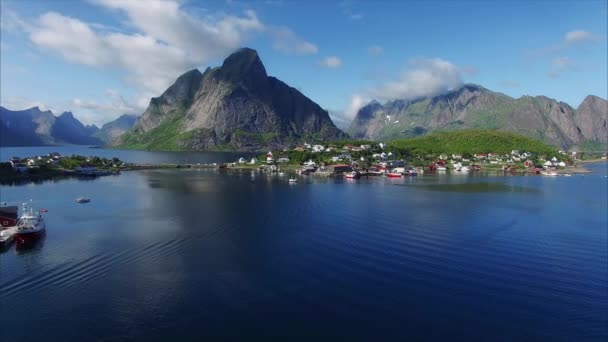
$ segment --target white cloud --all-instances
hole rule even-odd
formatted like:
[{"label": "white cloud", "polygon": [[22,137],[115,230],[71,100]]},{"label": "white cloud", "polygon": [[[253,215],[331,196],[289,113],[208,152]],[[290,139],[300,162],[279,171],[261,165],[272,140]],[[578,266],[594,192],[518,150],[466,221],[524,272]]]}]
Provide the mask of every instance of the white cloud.
[{"label": "white cloud", "polygon": [[352,121],[352,117],[348,116],[345,112],[341,111],[327,110],[333,122],[336,126],[337,127],[342,130],[347,130]]},{"label": "white cloud", "polygon": [[[159,0],[142,1],[132,0],[90,0],[95,4],[126,15],[128,31],[122,30],[84,21],[55,12],[47,12],[34,21],[26,22],[11,12],[3,13],[2,29],[18,29],[27,34],[31,42],[43,50],[54,54],[71,63],[81,64],[101,69],[111,69],[123,71],[125,75],[124,80],[140,92],[136,96],[137,109],[147,105],[150,97],[159,95],[180,75],[190,69],[207,64],[215,59],[224,57],[241,46],[255,35],[264,34],[274,40],[274,48],[284,53],[310,54],[319,52],[317,46],[299,37],[289,28],[282,26],[268,26],[261,22],[254,11],[248,10],[241,15],[230,15],[183,7],[183,1]],[[102,103],[81,100],[70,102],[86,109],[99,111],[100,118],[115,115],[118,110],[113,111]]]},{"label": "white cloud", "polygon": [[318,47],[312,43],[299,38],[292,30],[284,26],[280,26],[278,27],[269,27],[268,30],[274,41],[273,46],[278,51],[289,54],[298,54],[302,55],[311,54],[316,54],[318,51]]},{"label": "white cloud", "polygon": [[590,40],[594,39],[593,38],[593,36],[590,32],[582,30],[576,30],[568,32],[564,35],[564,41],[568,44],[572,44]]},{"label": "white cloud", "polygon": [[24,97],[19,97],[12,96],[8,97],[1,97],[1,106],[2,106],[10,110],[22,110],[29,109],[37,106],[40,110],[44,111],[49,110],[53,110],[48,106],[41,102],[32,100]]},{"label": "white cloud", "polygon": [[368,48],[368,53],[374,56],[378,56],[382,54],[384,51],[382,47],[377,45],[375,45]]},{"label": "white cloud", "polygon": [[560,76],[563,72],[568,71],[572,71],[577,69],[573,61],[568,57],[564,56],[560,56],[553,59],[551,63],[551,67],[547,75],[548,77],[552,78],[556,78]]},{"label": "white cloud", "polygon": [[351,119],[352,120],[356,115],[360,108],[361,108],[370,102],[372,99],[369,94],[362,93],[360,94],[353,94],[351,97],[350,101],[349,106],[345,112],[346,117]]},{"label": "white cloud", "polygon": [[329,68],[337,68],[341,67],[342,63],[341,59],[339,57],[333,56],[329,56],[319,61],[318,64],[321,66]]},{"label": "white cloud", "polygon": [[449,91],[462,85],[462,69],[448,61],[438,58],[431,59],[413,59],[409,61],[408,67],[397,80],[391,81],[374,88],[361,92],[352,96],[349,108],[346,112],[350,117],[354,117],[358,110],[372,99],[375,99],[383,102],[397,99],[410,100],[420,97],[433,96]]},{"label": "white cloud", "polygon": [[350,0],[344,0],[338,4],[339,7],[343,15],[352,20],[358,20],[363,19],[363,15],[362,13],[355,10],[356,5],[354,1]]},{"label": "white cloud", "polygon": [[86,124],[95,124],[100,127],[105,123],[111,121],[124,114],[130,114],[141,115],[147,106],[149,101],[149,96],[145,102],[140,102],[137,97],[130,101],[128,101],[121,95],[117,91],[109,88],[106,92],[106,101],[101,102],[94,100],[75,98],[65,105],[71,111],[73,111],[79,120]]}]

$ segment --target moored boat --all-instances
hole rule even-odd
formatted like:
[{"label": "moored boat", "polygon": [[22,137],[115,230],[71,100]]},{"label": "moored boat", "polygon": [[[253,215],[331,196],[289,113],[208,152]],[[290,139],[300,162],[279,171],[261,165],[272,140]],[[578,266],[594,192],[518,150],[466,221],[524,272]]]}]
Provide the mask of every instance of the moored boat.
[{"label": "moored boat", "polygon": [[31,207],[24,203],[23,205],[22,214],[17,223],[17,231],[16,229],[15,239],[18,244],[24,244],[36,241],[45,233],[46,227],[45,221],[41,213],[47,211],[43,209],[36,211]]},{"label": "moored boat", "polygon": [[402,168],[394,168],[391,172],[387,173],[387,177],[392,178],[400,178],[404,175],[404,171],[406,171]]},{"label": "moored boat", "polygon": [[541,171],[541,175],[546,176],[551,176],[553,177],[558,176],[558,173],[553,171]]},{"label": "moored boat", "polygon": [[289,183],[297,183],[297,179],[293,178],[290,178],[289,181]]},{"label": "moored boat", "polygon": [[90,199],[85,197],[80,197],[76,199],[76,202],[79,203],[89,203],[90,201]]},{"label": "moored boat", "polygon": [[346,174],[345,173],[345,178],[350,179],[356,179],[360,178],[360,173],[356,171],[353,171]]}]

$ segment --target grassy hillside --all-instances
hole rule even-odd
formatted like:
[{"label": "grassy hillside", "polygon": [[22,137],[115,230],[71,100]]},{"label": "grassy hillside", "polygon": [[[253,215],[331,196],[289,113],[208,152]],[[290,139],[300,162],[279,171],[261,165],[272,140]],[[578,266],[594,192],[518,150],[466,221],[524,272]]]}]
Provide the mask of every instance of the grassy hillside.
[{"label": "grassy hillside", "polygon": [[486,130],[464,130],[436,133],[417,138],[393,140],[388,143],[389,147],[394,148],[405,154],[420,154],[425,155],[429,154],[452,153],[463,153],[467,154],[484,153],[509,153],[513,150],[525,151],[533,153],[537,155],[556,156],[558,154],[555,148],[540,141],[529,138],[515,133]]}]

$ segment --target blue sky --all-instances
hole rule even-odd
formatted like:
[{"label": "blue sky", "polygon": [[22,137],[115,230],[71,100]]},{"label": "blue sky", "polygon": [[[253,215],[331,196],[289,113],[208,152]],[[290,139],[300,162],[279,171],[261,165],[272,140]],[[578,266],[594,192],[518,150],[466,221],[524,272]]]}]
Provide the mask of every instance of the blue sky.
[{"label": "blue sky", "polygon": [[410,1],[301,1],[273,0],[249,2],[231,1],[138,1],[119,0],[63,1],[1,1],[0,103],[10,109],[24,109],[35,105],[58,112],[70,110],[85,123],[101,124],[122,114],[143,112],[151,96],[158,96],[180,74],[192,68],[219,65],[225,56],[239,47],[248,46],[257,49],[268,72],[293,86],[331,112],[335,120],[345,124],[361,105],[374,98],[384,101],[440,93],[464,83],[475,83],[511,96],[544,95],[566,102],[576,108],[588,93],[607,98],[607,1]]}]

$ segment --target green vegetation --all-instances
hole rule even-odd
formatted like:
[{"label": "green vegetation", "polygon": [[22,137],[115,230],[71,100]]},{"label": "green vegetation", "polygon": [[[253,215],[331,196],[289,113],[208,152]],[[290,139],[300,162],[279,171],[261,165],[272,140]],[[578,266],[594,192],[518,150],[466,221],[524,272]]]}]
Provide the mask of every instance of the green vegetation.
[{"label": "green vegetation", "polygon": [[542,142],[513,133],[497,131],[481,130],[463,130],[459,131],[440,132],[417,138],[411,139],[401,139],[392,141],[388,143],[389,148],[397,150],[401,155],[410,156],[417,155],[421,156],[432,155],[437,155],[443,153],[451,154],[454,153],[459,154],[492,153],[509,153],[513,150],[530,152],[536,155],[549,157],[558,156],[558,152],[552,147]]},{"label": "green vegetation", "polygon": [[573,149],[575,150],[577,149],[585,153],[590,156],[600,156],[604,153],[608,151],[608,143],[597,141],[590,141],[590,140],[582,143],[578,145]]},{"label": "green vegetation", "polygon": [[184,120],[184,116],[175,115],[158,126],[158,127],[147,132],[140,132],[136,130],[125,133],[122,137],[122,144],[115,147],[130,149],[159,150],[176,151],[185,150],[185,148],[179,144],[179,142],[191,136],[192,132],[184,133],[180,133],[183,126]]}]

